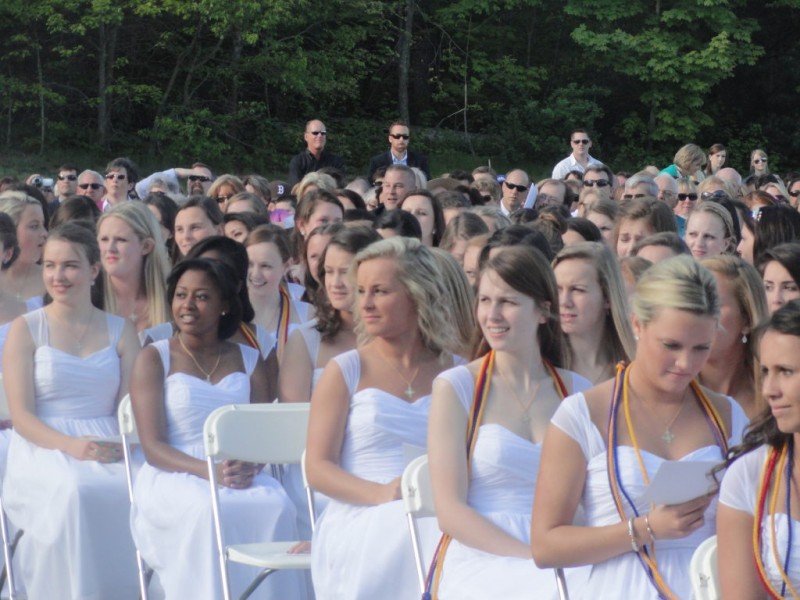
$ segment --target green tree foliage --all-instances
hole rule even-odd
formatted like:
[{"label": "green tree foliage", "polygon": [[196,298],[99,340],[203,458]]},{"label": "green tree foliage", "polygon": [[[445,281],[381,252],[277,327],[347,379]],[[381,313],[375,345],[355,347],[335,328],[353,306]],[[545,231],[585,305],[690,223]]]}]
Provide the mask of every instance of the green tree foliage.
[{"label": "green tree foliage", "polygon": [[[29,152],[55,148],[78,149],[104,157],[124,152],[145,163],[170,164],[201,159],[223,168],[284,173],[289,156],[300,148],[303,123],[311,117],[324,118],[331,132],[330,145],[356,169],[365,168],[368,157],[385,147],[384,126],[407,107],[417,147],[429,153],[471,153],[475,164],[489,158],[505,163],[551,165],[568,151],[565,141],[569,128],[583,126],[594,130],[595,153],[619,169],[633,169],[647,162],[666,163],[682,143],[729,143],[736,166],[743,170],[748,146],[770,142],[770,158],[790,167],[800,152],[800,136],[793,135],[800,112],[795,99],[800,86],[800,45],[796,40],[798,0],[569,0],[563,4],[538,0],[333,0],[327,3],[293,0],[6,0],[0,3],[0,114],[4,146]],[[407,81],[407,97],[398,87]]]}]

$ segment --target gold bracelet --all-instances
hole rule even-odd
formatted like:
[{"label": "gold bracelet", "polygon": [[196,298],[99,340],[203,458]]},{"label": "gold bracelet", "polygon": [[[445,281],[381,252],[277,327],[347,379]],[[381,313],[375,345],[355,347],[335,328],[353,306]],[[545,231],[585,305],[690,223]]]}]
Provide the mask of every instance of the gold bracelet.
[{"label": "gold bracelet", "polygon": [[649,512],[645,517],[645,522],[646,530],[653,544],[656,540],[655,536],[650,526],[649,519]]}]

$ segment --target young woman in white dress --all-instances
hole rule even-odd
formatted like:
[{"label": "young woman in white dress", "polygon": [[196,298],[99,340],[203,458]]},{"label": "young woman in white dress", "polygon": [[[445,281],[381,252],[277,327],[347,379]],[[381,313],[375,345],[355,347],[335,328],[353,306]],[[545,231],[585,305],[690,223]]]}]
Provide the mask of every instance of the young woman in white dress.
[{"label": "young woman in white dress", "polygon": [[765,408],[752,422],[741,445],[732,450],[722,483],[717,521],[719,568],[722,597],[726,600],[800,598],[800,500],[800,346],[800,300],[793,300],[774,312],[761,332],[760,340],[761,388]]},{"label": "young woman in white dress", "polygon": [[353,314],[355,295],[354,287],[349,277],[349,271],[353,260],[358,252],[381,238],[372,228],[361,226],[340,229],[330,240],[319,262],[320,293],[316,294],[316,319],[302,324],[290,336],[286,346],[286,360],[279,376],[279,398],[281,402],[309,402],[315,386],[328,362],[335,356],[356,347],[355,323]]},{"label": "young woman in white dress", "polygon": [[573,370],[595,384],[613,377],[616,365],[621,361],[628,361],[635,353],[635,345],[629,319],[629,309],[622,276],[618,262],[606,244],[594,242],[583,242],[563,248],[552,262],[558,289],[560,326],[567,338],[571,351],[568,366]]},{"label": "young woman in white dress", "polygon": [[97,224],[97,236],[103,268],[105,304],[107,310],[133,322],[138,333],[170,319],[166,296],[166,278],[171,268],[158,222],[147,206],[140,202],[126,202],[114,206],[100,217]]},{"label": "young woman in white dress", "polygon": [[[315,295],[316,319],[303,323],[292,332],[286,346],[285,360],[278,376],[279,402],[309,402],[315,387],[325,367],[333,357],[356,347],[353,316],[355,293],[354,287],[349,277],[350,266],[356,254],[370,244],[381,239],[375,231],[367,227],[343,227],[332,237],[321,258],[319,273],[321,288]],[[299,467],[291,466],[285,469],[284,486],[298,508],[298,525],[302,539],[310,539],[311,529],[302,477]],[[328,501],[323,494],[315,494],[316,515],[321,515]]]},{"label": "young woman in white dress", "polygon": [[[434,382],[428,438],[430,469],[439,526],[446,535],[439,552],[438,567],[430,582],[436,598],[462,600],[491,598],[557,598],[556,580],[552,571],[537,568],[530,556],[530,520],[541,442],[550,419],[564,396],[591,387],[588,380],[562,368],[569,352],[558,322],[558,299],[553,271],[542,254],[529,247],[503,248],[485,263],[479,278],[476,313],[482,336],[474,362],[445,371]],[[574,573],[572,590],[586,574]]]},{"label": "young woman in white dress", "polygon": [[[9,290],[0,285],[0,373],[2,373],[2,352],[11,322],[16,318],[29,310],[28,306],[25,301],[19,299]],[[12,266],[19,255],[20,249],[17,241],[15,224],[9,215],[0,212],[0,273],[7,270]]]},{"label": "young woman in white dress", "polygon": [[42,306],[42,297],[45,291],[40,263],[42,256],[42,251],[47,235],[46,225],[42,205],[38,200],[19,191],[7,191],[0,194],[0,212],[10,215],[16,227],[17,240],[20,248],[19,255],[10,268],[0,272],[0,285],[6,293],[21,301],[33,301],[38,307]]},{"label": "young woman in white dress", "polygon": [[[235,273],[223,262],[204,259],[185,259],[174,268],[168,280],[168,294],[178,332],[170,339],[160,340],[145,348],[137,360],[132,378],[131,397],[141,443],[147,461],[136,477],[131,525],[134,539],[146,563],[155,571],[168,598],[216,599],[222,594],[213,528],[202,433],[204,422],[214,409],[228,404],[264,402],[267,387],[265,366],[257,350],[225,340],[239,327],[242,306],[238,300]],[[295,509],[278,482],[252,464],[232,461],[220,464],[218,476],[223,487],[220,496],[227,544],[296,539]],[[305,592],[301,578],[296,573],[284,572],[270,576],[257,590],[253,598],[303,598]],[[258,568],[235,565],[230,568],[232,589],[240,594],[258,572]]]},{"label": "young woman in white dress", "polygon": [[291,260],[291,250],[289,236],[280,226],[270,224],[257,227],[250,234],[245,245],[249,261],[248,265],[247,284],[249,298],[255,312],[254,323],[263,327],[277,338],[276,352],[279,365],[282,361],[289,335],[294,328],[305,321],[309,305],[305,303],[295,301],[291,296],[285,280],[285,276]]},{"label": "young woman in white dress", "polygon": [[[399,481],[405,465],[404,446],[425,447],[432,380],[452,363],[451,352],[459,344],[448,301],[435,258],[418,240],[397,237],[376,242],[357,255],[351,268],[356,288],[356,329],[360,342],[359,347],[336,357],[325,369],[312,397],[306,462],[311,485],[332,499],[319,520],[312,544],[312,574],[317,600],[367,599],[405,600],[419,596],[412,546],[405,523]],[[423,533],[423,547],[430,552],[438,535],[434,522]]]},{"label": "young woman in white dress", "polygon": [[[641,496],[664,461],[722,461],[730,446],[739,442],[747,418],[734,400],[704,389],[694,381],[709,354],[719,320],[719,299],[713,275],[688,256],[677,256],[650,267],[639,280],[633,303],[633,329],[638,338],[636,357],[630,366],[618,369],[617,377],[562,402],[545,437],[536,489],[531,536],[534,560],[542,567],[593,565],[583,598],[655,600],[659,598],[682,599],[691,597],[689,564],[695,548],[715,531],[716,496],[710,493],[673,506],[652,506],[641,501]],[[585,525],[573,525],[578,506],[584,510]]]},{"label": "young woman in white dress", "polygon": [[29,598],[55,598],[94,599],[135,597],[137,586],[134,549],[129,530],[127,491],[120,444],[104,440],[118,434],[116,411],[119,400],[127,393],[129,376],[139,345],[132,325],[91,305],[90,290],[100,271],[100,258],[94,232],[87,224],[67,223],[53,231],[45,247],[43,263],[44,283],[53,302],[13,321],[4,353],[4,380],[14,427],[4,483],[5,508],[12,523],[25,532],[17,551],[22,581]]}]

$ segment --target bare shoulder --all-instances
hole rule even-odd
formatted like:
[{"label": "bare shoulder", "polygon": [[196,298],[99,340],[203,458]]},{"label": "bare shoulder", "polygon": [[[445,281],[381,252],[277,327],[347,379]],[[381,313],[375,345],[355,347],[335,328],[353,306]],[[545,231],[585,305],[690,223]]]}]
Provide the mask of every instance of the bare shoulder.
[{"label": "bare shoulder", "polygon": [[705,395],[716,410],[729,431],[732,424],[732,409],[730,400],[727,396],[711,390],[704,386],[700,386]]}]

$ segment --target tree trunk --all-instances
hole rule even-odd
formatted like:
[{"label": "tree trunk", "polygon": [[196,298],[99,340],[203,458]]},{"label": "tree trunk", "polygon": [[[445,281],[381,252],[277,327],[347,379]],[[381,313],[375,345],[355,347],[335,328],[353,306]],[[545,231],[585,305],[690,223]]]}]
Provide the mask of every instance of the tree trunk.
[{"label": "tree trunk", "polygon": [[398,106],[400,119],[410,125],[409,104],[409,90],[410,56],[410,48],[412,39],[413,21],[415,9],[415,0],[406,0],[405,13],[405,20],[404,27],[400,36],[399,69],[398,78],[399,82],[398,97]]},{"label": "tree trunk", "polygon": [[98,109],[97,116],[98,122],[97,127],[100,145],[104,147],[108,146],[111,118],[110,102],[108,88],[113,80],[113,67],[115,59],[118,26],[113,26],[109,28],[101,22],[99,29],[98,74]]},{"label": "tree trunk", "polygon": [[38,89],[40,116],[40,144],[39,153],[43,154],[45,149],[46,141],[46,118],[45,109],[44,86],[43,73],[42,68],[40,47],[37,39],[35,48],[38,85]]}]

